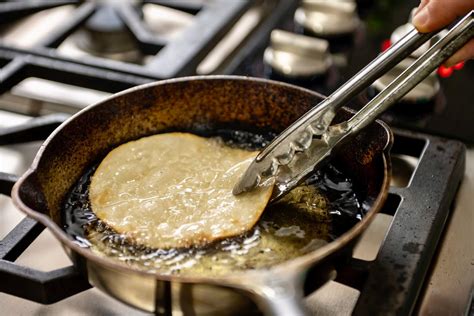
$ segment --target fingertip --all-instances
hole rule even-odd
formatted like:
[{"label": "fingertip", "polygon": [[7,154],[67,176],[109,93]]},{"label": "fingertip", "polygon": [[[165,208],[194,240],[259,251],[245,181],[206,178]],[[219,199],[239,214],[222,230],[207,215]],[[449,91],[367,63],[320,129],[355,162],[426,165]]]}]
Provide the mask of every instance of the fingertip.
[{"label": "fingertip", "polygon": [[458,17],[464,15],[473,8],[473,1],[459,1],[432,0],[426,1],[425,5],[420,7],[413,18],[413,25],[421,32],[428,32],[438,30],[452,22]]},{"label": "fingertip", "polygon": [[426,6],[417,11],[412,20],[413,25],[417,28],[418,31],[423,33],[426,32],[430,31],[427,27],[429,19],[429,13]]}]

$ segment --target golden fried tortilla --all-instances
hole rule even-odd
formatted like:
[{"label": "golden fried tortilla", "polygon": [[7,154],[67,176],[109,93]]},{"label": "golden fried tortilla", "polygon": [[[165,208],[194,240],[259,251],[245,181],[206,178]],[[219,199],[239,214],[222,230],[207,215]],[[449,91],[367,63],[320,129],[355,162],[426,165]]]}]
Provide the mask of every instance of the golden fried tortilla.
[{"label": "golden fried tortilla", "polygon": [[257,153],[229,147],[216,139],[201,137],[186,133],[166,133],[143,138],[123,144],[110,152],[101,163],[92,177],[89,196],[93,210],[98,217],[118,232],[125,235],[138,244],[153,248],[165,248],[186,247],[206,244],[218,239],[238,235],[252,228],[259,218],[270,198],[272,191],[272,186],[263,187],[249,193],[233,196],[232,189]]}]

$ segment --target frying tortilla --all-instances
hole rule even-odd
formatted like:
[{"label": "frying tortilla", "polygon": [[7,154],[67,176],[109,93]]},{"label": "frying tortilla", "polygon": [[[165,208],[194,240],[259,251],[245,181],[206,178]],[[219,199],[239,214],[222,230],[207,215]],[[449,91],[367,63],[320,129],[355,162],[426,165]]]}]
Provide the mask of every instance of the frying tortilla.
[{"label": "frying tortilla", "polygon": [[252,228],[260,217],[271,196],[273,185],[268,185],[238,196],[232,195],[232,188],[258,153],[229,147],[217,139],[201,137],[186,133],[166,133],[143,138],[123,144],[110,152],[100,164],[91,181],[89,196],[94,213],[116,231],[124,235],[138,244],[153,248],[177,248],[204,245],[216,240],[241,234]]}]

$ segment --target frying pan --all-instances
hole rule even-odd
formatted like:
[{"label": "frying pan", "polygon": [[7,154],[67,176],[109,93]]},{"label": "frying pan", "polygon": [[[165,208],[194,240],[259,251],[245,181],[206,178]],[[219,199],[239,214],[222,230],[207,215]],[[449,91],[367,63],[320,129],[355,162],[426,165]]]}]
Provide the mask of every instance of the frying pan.
[{"label": "frying pan", "polygon": [[[306,313],[302,299],[306,291],[312,291],[334,276],[334,267],[348,258],[358,238],[381,207],[387,195],[391,170],[389,153],[392,137],[390,130],[381,122],[375,122],[338,150],[333,160],[354,181],[367,212],[363,219],[337,239],[314,251],[264,270],[250,270],[217,277],[201,276],[173,276],[143,271],[95,254],[88,248],[83,248],[61,229],[62,205],[69,190],[90,166],[118,145],[144,136],[167,131],[211,131],[218,128],[231,128],[253,131],[281,131],[323,98],[317,93],[287,84],[253,78],[225,76],[183,78],[162,81],[137,87],[124,91],[79,112],[53,132],[40,149],[32,165],[15,185],[12,192],[13,201],[23,212],[47,226],[59,240],[77,268],[91,284],[123,302],[143,310],[158,313],[168,313],[172,310],[179,310],[186,314],[242,314],[259,309],[266,314],[293,315]],[[351,114],[343,108],[335,120],[347,119]]]}]

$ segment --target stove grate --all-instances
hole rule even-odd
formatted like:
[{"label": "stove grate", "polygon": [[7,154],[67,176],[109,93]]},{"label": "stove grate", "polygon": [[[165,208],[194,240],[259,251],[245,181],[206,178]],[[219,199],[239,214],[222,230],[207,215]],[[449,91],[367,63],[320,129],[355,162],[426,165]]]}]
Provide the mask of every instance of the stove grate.
[{"label": "stove grate", "polygon": [[[195,2],[159,0],[151,1],[142,1],[141,5],[149,3],[156,4],[194,14],[193,22],[176,38],[168,39],[160,38],[155,34],[151,33],[141,18],[140,5],[133,5],[126,2],[119,5],[107,6],[100,5],[94,2],[68,1],[60,1],[53,3],[45,0],[33,3],[28,2],[12,3],[8,2],[0,4],[0,22],[11,22],[21,17],[46,9],[72,3],[77,5],[71,17],[34,47],[26,49],[16,49],[10,45],[0,43],[0,60],[20,59],[23,63],[26,56],[30,64],[40,63],[42,57],[51,57],[55,60],[64,60],[56,49],[67,37],[87,23],[91,23],[95,16],[106,10],[113,10],[112,14],[117,23],[122,23],[132,35],[142,53],[152,55],[151,60],[144,65],[138,65],[117,61],[112,62],[103,58],[90,56],[80,59],[67,59],[70,63],[61,65],[63,69],[74,68],[75,64],[86,65],[134,74],[139,73],[143,76],[149,76],[155,80],[195,74],[197,67],[202,60],[233,26],[236,21],[255,3],[249,0],[241,1],[234,1],[218,0],[201,4]],[[298,1],[291,1],[272,1],[272,9],[261,23],[259,30],[252,33],[266,36],[279,20],[293,11]],[[254,41],[245,45],[247,50],[258,44]],[[237,59],[244,58],[238,54]],[[236,62],[235,57],[231,64]]]},{"label": "stove grate", "polygon": [[[361,293],[354,311],[354,315],[378,315],[393,314],[408,315],[413,312],[427,272],[430,266],[456,194],[465,171],[465,146],[460,142],[396,129],[394,146],[391,150],[393,154],[415,155],[419,160],[408,186],[403,188],[391,187],[389,198],[383,210],[386,214],[394,216],[376,259],[371,262],[357,260],[356,265],[341,268],[354,270],[351,274],[346,270],[343,275],[350,275],[357,280],[364,280],[356,286]],[[354,286],[354,280],[349,278],[348,282],[339,279],[342,283]]]},{"label": "stove grate", "polygon": [[[19,265],[14,262],[38,236],[44,230],[44,226],[32,219],[28,218],[24,218],[21,222],[4,237],[0,242],[0,277],[2,281],[0,284],[0,292],[6,293],[44,304],[51,304],[90,288],[89,284],[73,266],[66,267],[51,271],[45,272]],[[0,173],[0,194],[10,195],[11,188],[18,178],[12,174]]]}]

